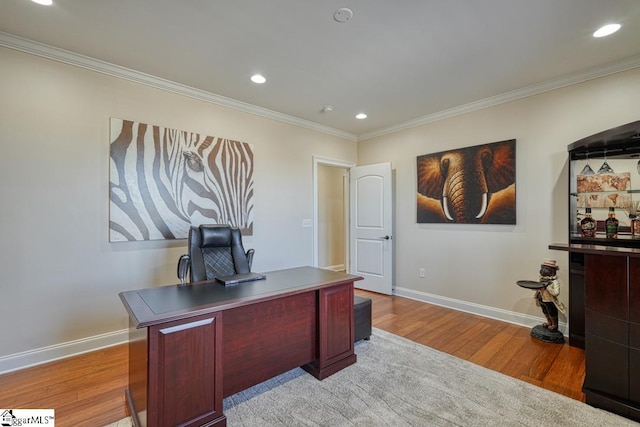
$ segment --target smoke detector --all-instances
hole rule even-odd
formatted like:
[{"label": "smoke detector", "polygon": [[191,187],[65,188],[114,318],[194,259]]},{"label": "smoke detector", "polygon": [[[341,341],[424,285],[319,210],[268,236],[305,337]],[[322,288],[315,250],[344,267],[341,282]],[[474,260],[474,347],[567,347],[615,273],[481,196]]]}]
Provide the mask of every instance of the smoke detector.
[{"label": "smoke detector", "polygon": [[347,22],[353,17],[353,13],[351,9],[347,8],[339,8],[341,9],[336,10],[333,16],[335,21],[340,23],[344,23]]}]

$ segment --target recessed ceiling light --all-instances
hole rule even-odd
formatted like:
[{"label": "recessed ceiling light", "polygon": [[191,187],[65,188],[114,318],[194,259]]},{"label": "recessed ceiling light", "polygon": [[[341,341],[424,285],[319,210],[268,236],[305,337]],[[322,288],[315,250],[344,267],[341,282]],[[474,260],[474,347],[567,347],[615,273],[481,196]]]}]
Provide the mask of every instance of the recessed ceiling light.
[{"label": "recessed ceiling light", "polygon": [[363,113],[360,113],[355,116],[358,119],[363,119],[367,118],[367,114]]},{"label": "recessed ceiling light", "polygon": [[256,74],[251,77],[251,81],[258,84],[261,84],[266,82],[266,78],[259,74]]},{"label": "recessed ceiling light", "polygon": [[52,5],[53,1],[51,0],[32,0],[32,2],[42,5],[47,5],[45,6]]},{"label": "recessed ceiling light", "polygon": [[621,28],[621,24],[613,23],[615,24],[611,24],[605,25],[593,33],[593,37],[594,37],[598,38],[607,36],[612,34],[616,32]]}]

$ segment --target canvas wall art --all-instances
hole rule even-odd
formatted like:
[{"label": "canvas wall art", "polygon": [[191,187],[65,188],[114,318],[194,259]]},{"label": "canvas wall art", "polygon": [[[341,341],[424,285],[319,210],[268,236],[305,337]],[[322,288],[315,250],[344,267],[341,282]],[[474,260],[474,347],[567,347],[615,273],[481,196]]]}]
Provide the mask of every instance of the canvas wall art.
[{"label": "canvas wall art", "polygon": [[514,139],[448,151],[418,156],[417,161],[417,223],[516,224],[516,141]]},{"label": "canvas wall art", "polygon": [[251,145],[247,143],[121,119],[112,118],[110,122],[111,131],[110,156],[110,199],[109,220],[110,242],[125,241],[179,239],[187,238],[190,225],[204,224],[228,224],[241,229],[244,235],[251,235],[253,231],[253,154]]}]

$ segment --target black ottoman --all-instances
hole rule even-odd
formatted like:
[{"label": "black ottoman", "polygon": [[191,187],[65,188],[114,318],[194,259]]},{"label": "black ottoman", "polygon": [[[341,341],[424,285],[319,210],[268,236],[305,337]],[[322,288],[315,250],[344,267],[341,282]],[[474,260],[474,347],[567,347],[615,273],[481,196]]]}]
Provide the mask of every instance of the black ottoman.
[{"label": "black ottoman", "polygon": [[363,339],[367,340],[370,338],[372,331],[371,318],[372,320],[371,309],[371,299],[354,295],[354,343]]}]

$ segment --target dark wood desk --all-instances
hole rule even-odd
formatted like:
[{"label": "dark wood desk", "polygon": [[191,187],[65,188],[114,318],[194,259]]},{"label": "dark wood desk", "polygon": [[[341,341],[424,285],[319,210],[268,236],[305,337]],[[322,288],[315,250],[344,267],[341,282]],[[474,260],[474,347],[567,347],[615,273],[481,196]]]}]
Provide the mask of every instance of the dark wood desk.
[{"label": "dark wood desk", "polygon": [[268,279],[228,286],[213,281],[181,286],[176,285],[122,292],[120,297],[130,316],[129,345],[129,387],[126,393],[130,412],[136,426],[158,427],[165,426],[226,426],[226,418],[223,412],[223,398],[297,367],[301,366],[317,378],[322,379],[356,362],[354,350],[353,283],[361,277],[309,267],[302,267],[265,273]]}]

